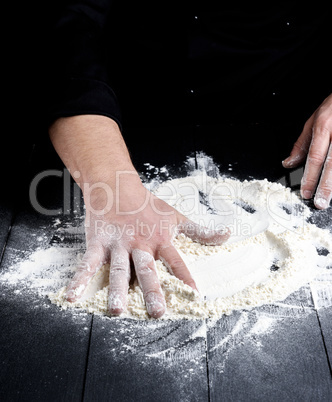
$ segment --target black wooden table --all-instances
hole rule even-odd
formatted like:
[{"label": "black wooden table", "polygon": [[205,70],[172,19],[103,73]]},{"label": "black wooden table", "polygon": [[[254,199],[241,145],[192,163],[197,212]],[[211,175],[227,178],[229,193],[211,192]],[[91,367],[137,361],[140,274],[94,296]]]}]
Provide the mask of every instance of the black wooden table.
[{"label": "black wooden table", "polygon": [[[332,307],[316,309],[309,286],[305,286],[284,301],[247,311],[237,311],[213,324],[208,321],[163,321],[141,322],[106,318],[100,316],[62,311],[46,299],[29,292],[22,294],[14,293],[13,288],[0,283],[0,401],[7,401],[219,401],[332,401],[331,367],[332,361]],[[144,161],[160,167],[167,162],[180,175],[185,173],[183,162],[189,153],[196,159],[201,150],[214,157],[224,171],[232,164],[232,175],[242,178],[259,178],[280,179],[285,173],[280,167],[280,158],[287,156],[287,150],[278,148],[278,130],[270,129],[266,138],[266,128],[249,127],[247,139],[241,149],[236,148],[237,131],[228,126],[225,141],[225,127],[196,127],[186,129],[179,128],[152,130],[149,145],[140,143],[128,134],[127,143],[136,142],[134,160],[139,170],[143,168]],[[36,212],[24,198],[14,206],[3,196],[0,205],[0,240],[1,270],[6,270],[16,256],[37,249],[36,239],[42,233],[44,245],[51,244],[54,239],[54,216],[45,216]],[[49,208],[63,206],[63,179],[55,177],[42,181],[38,189],[40,203]],[[34,151],[30,168],[32,176],[44,169],[63,168],[50,148],[37,147]],[[261,136],[260,140],[276,149],[273,155],[260,151],[254,155],[259,143],[248,139]],[[324,227],[332,227],[332,214],[331,210],[316,213]],[[74,222],[77,216],[71,203],[65,215],[58,218]],[[83,248],[82,237],[73,235],[65,241],[75,242]],[[285,180],[289,183],[289,174]]]}]

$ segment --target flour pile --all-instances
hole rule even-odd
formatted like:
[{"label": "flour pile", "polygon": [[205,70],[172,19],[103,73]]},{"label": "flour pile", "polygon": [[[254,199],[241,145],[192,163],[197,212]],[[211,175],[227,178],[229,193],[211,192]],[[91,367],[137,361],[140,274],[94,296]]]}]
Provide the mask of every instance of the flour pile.
[{"label": "flour pile", "polygon": [[[273,183],[266,180],[241,181],[220,176],[216,178],[210,177],[205,168],[192,171],[187,177],[160,182],[152,181],[147,185],[158,197],[164,200],[195,222],[216,230],[226,225],[231,231],[232,235],[228,242],[220,246],[205,246],[194,242],[183,235],[179,235],[174,241],[175,246],[188,266],[200,291],[200,295],[168,272],[166,266],[160,261],[156,261],[157,271],[167,304],[167,313],[160,319],[192,319],[217,318],[234,310],[247,309],[265,304],[283,300],[289,295],[321,274],[328,272],[327,267],[331,264],[332,236],[328,230],[319,228],[307,220],[311,214],[310,209],[288,188],[279,183]],[[79,308],[91,313],[107,315],[108,274],[110,265],[105,265],[92,280],[81,300],[74,303],[67,302],[64,297],[66,288],[64,283],[61,289],[48,295],[50,300],[63,308]],[[149,319],[145,306],[142,292],[137,283],[133,283],[129,290],[127,311],[121,316],[139,319]]]}]

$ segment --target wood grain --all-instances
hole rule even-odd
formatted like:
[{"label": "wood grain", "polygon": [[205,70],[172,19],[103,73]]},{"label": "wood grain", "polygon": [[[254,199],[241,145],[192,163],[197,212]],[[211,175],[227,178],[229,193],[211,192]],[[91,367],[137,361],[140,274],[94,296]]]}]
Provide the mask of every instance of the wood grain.
[{"label": "wood grain", "polygon": [[0,262],[2,257],[6,244],[14,215],[14,213],[13,209],[9,204],[9,203],[4,200],[0,200],[0,254]]},{"label": "wood grain", "polygon": [[208,401],[208,387],[206,365],[205,323],[200,321],[154,321],[148,322],[142,321],[109,319],[96,316],[94,318],[84,400],[88,401],[92,400],[151,401],[190,401],[195,400]]},{"label": "wood grain", "polygon": [[265,400],[330,400],[332,396],[331,379],[327,358],[315,310],[307,306],[294,305],[294,299],[290,306],[265,306],[246,312],[237,312],[227,317],[222,318],[208,333],[208,355],[209,377],[211,401],[220,401],[224,395],[230,401]]},{"label": "wood grain", "polygon": [[[12,285],[1,282],[0,287],[0,321],[1,325],[0,338],[0,400],[13,401],[20,400],[65,401],[80,401],[82,397],[85,376],[91,324],[91,316],[76,314],[70,311],[66,312],[51,304],[46,298],[24,288],[24,284],[20,283]],[[23,204],[22,209],[17,215],[10,233],[6,246],[1,265],[1,272],[5,272],[40,247],[47,247],[51,245],[54,234],[53,217],[39,215],[28,206]],[[75,242],[75,238],[71,238],[71,243]],[[50,205],[55,201],[50,199]]]}]

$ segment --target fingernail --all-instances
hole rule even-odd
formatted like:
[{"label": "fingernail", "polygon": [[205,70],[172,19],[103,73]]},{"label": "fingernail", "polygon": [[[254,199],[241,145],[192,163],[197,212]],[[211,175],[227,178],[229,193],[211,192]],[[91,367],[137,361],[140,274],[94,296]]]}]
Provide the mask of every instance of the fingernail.
[{"label": "fingernail", "polygon": [[199,293],[199,291],[194,280],[187,282],[186,284],[189,286],[195,291]]},{"label": "fingernail", "polygon": [[308,199],[312,198],[312,194],[313,195],[311,191],[307,190],[303,190],[305,191],[301,191],[302,195],[302,198],[307,199]]},{"label": "fingernail", "polygon": [[282,161],[282,165],[285,167],[289,168],[293,167],[293,166],[297,161],[299,158],[296,156],[290,156],[288,157],[284,160]]},{"label": "fingernail", "polygon": [[85,289],[85,285],[83,284],[81,284],[81,285],[74,289],[69,290],[66,294],[66,299],[69,301],[75,301],[75,300],[80,298]]},{"label": "fingernail", "polygon": [[303,156],[299,154],[295,154],[297,155],[292,155],[288,157],[284,160],[282,161],[282,165],[285,167],[290,168],[294,167],[299,164]]},{"label": "fingernail", "polygon": [[216,229],[216,232],[221,235],[224,235],[229,234],[230,231],[228,227],[226,226],[224,226],[221,228]]},{"label": "fingernail", "polygon": [[158,296],[154,293],[151,293],[146,296],[145,303],[146,301],[146,307],[149,315],[154,318],[158,318],[162,316],[164,313],[166,308],[164,300],[163,303]]},{"label": "fingernail", "polygon": [[314,202],[317,208],[322,209],[326,209],[328,206],[328,201],[326,199],[322,198],[318,198],[314,200]]},{"label": "fingernail", "polygon": [[222,228],[224,229],[220,229],[216,230],[216,231],[219,237],[220,236],[222,237],[218,239],[213,238],[213,241],[210,243],[216,245],[220,243],[220,242],[223,243],[227,241],[231,235],[231,230],[227,227]]},{"label": "fingernail", "polygon": [[289,165],[291,158],[290,156],[288,157],[284,160],[282,161],[282,165],[285,167],[289,166]]},{"label": "fingernail", "polygon": [[111,292],[109,296],[108,302],[109,310],[112,315],[119,315],[124,311],[124,307],[122,299],[122,295],[116,292]]},{"label": "fingernail", "polygon": [[73,290],[69,290],[71,291],[68,291],[65,295],[66,300],[69,301],[73,300],[75,297],[75,292]]}]

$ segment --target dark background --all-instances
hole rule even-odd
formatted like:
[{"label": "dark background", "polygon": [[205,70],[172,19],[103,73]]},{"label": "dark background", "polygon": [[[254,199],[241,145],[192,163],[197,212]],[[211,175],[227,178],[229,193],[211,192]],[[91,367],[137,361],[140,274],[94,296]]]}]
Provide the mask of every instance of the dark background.
[{"label": "dark background", "polygon": [[[117,93],[124,116],[123,134],[137,168],[141,167],[144,162],[161,165],[174,163],[174,149],[177,153],[177,161],[181,163],[191,150],[203,150],[223,166],[234,161],[246,168],[248,175],[268,176],[272,179],[282,175],[281,160],[287,157],[306,120],[330,92],[331,84],[326,56],[329,36],[327,25],[320,26],[320,42],[315,38],[306,44],[308,52],[295,52],[291,57],[287,58],[270,74],[261,74],[258,81],[243,82],[241,68],[233,77],[233,81],[222,92],[212,93],[196,90],[209,74],[209,65],[196,67],[183,76],[181,91],[174,97],[171,106],[167,91],[168,82],[159,81],[162,85],[158,87],[155,83],[145,91],[138,86],[133,88],[135,76],[131,65],[124,72],[126,60],[119,57]],[[64,1],[13,3],[3,17],[6,30],[4,73],[5,102],[1,140],[3,155],[1,159],[2,179],[2,192],[12,195],[13,201],[26,192],[27,186],[32,177],[39,169],[62,165],[49,142],[47,130],[48,126],[47,111],[51,75],[56,73],[52,68],[50,60],[54,57],[50,39],[50,30]],[[113,29],[120,29],[124,42],[129,41],[122,20]],[[136,23],[140,5],[136,2],[136,8],[129,19],[129,23]],[[315,17],[319,4],[313,10],[313,25],[317,23]],[[41,162],[39,167],[33,155],[33,149]],[[163,21],[167,23],[167,10],[158,12],[166,16]],[[194,2],[190,6],[199,10],[199,4]],[[296,21],[291,21],[291,29],[296,29]],[[121,56],[121,46],[117,40],[118,51]],[[197,52],[203,45],[197,44]],[[147,55],[135,55],[144,59]],[[128,78],[128,86],[122,85]],[[191,86],[195,88],[194,94],[190,90]],[[30,168],[32,158],[35,164]],[[178,65],[179,71],[185,67]]]}]

